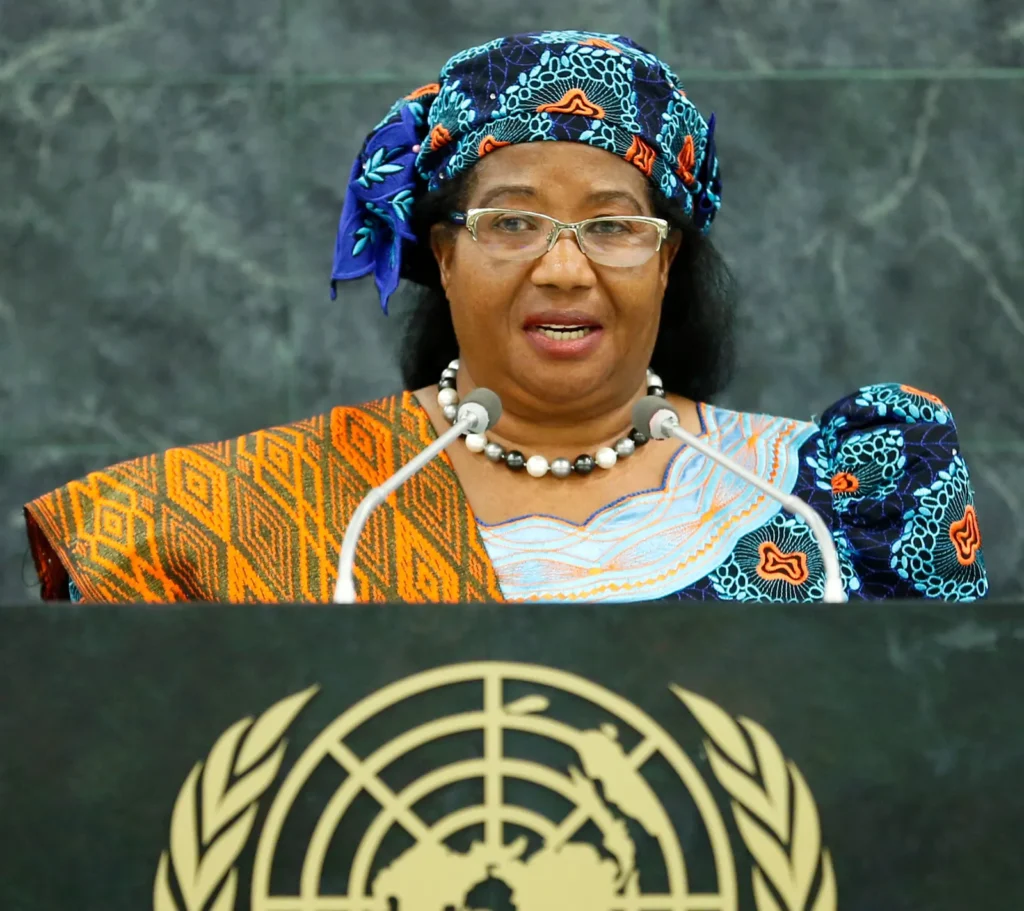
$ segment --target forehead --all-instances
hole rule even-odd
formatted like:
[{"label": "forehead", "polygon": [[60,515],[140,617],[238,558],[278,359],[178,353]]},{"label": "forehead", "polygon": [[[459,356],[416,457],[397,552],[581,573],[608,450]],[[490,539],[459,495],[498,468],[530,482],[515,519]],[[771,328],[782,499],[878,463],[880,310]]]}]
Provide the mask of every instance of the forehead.
[{"label": "forehead", "polygon": [[581,143],[562,141],[540,141],[502,147],[486,155],[473,169],[473,195],[477,196],[501,185],[529,186],[543,194],[583,198],[597,191],[622,190],[644,201],[648,194],[647,179],[639,169],[610,152]]}]

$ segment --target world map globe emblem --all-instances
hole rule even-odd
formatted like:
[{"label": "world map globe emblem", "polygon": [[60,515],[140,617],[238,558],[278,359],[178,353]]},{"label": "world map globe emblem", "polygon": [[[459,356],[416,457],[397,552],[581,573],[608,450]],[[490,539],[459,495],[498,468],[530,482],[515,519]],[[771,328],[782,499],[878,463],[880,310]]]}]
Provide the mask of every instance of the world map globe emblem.
[{"label": "world map globe emblem", "polygon": [[[283,771],[289,730],[319,690],[316,685],[281,700],[255,717],[243,718],[224,731],[182,783],[171,816],[168,846],[160,855],[153,887],[154,911],[635,911],[837,911],[836,877],[812,794],[801,772],[757,721],[732,715],[703,696],[669,684],[671,709],[682,706],[702,730],[697,763],[657,721],[621,695],[573,673],[531,664],[484,661],[440,667],[399,680],[370,694],[318,729],[289,769]],[[252,877],[247,891],[241,881],[250,857]],[[735,842],[746,850],[739,863],[732,850]],[[721,806],[733,817],[727,829]]]},{"label": "world map globe emblem", "polygon": [[[498,662],[482,662],[439,668],[397,682],[358,703],[325,728],[296,761],[271,804],[257,847],[251,896],[253,911],[458,911],[479,905],[482,885],[497,883],[505,905],[521,911],[733,911],[737,906],[736,873],[728,832],[711,790],[690,758],[662,727],[627,700],[577,675],[544,667]],[[272,888],[275,851],[312,775],[324,773],[325,764],[338,766],[343,776],[316,820],[303,857],[297,893]],[[713,858],[712,888],[695,891],[678,827],[643,772],[654,763],[677,779],[692,802]],[[639,862],[636,837],[655,847],[649,871]],[[592,717],[594,726],[574,726],[561,718],[571,707],[574,717]],[[402,729],[402,707],[407,709],[412,726]],[[323,889],[328,879],[342,889],[334,892]],[[357,821],[352,812],[361,800],[364,810]],[[524,757],[546,753],[550,763]],[[338,842],[351,841],[349,851],[337,849]],[[439,710],[455,701],[460,711]]]}]

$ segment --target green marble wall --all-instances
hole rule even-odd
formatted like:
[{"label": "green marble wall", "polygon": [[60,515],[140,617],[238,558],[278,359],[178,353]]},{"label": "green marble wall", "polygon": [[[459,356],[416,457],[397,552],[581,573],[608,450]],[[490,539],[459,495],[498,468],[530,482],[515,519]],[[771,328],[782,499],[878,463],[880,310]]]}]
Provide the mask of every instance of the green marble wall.
[{"label": "green marble wall", "polygon": [[822,3],[811,0],[580,0],[497,2],[394,0],[37,0],[0,5],[0,600],[22,599],[32,592],[20,511],[23,501],[106,463],[180,443],[217,439],[397,389],[394,344],[405,309],[398,299],[390,321],[380,315],[369,283],[346,289],[335,303],[326,291],[343,183],[360,140],[396,97],[433,78],[449,53],[500,34],[535,28],[583,27],[628,33],[669,60],[703,110],[717,112],[727,194],[716,237],[744,284],[741,370],[724,403],[805,418],[862,384],[896,380],[934,391],[953,407],[973,474],[994,593],[1024,591],[1024,241],[1024,14],[1016,0]]}]

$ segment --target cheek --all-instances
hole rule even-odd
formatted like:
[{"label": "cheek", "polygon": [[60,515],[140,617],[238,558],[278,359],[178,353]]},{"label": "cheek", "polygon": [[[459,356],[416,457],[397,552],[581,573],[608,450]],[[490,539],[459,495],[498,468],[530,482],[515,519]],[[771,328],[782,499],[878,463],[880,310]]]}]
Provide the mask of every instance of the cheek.
[{"label": "cheek", "polygon": [[457,245],[453,258],[446,291],[454,318],[462,317],[467,321],[477,321],[507,312],[525,276],[525,270],[521,264],[497,262],[481,253],[477,245],[471,241]]},{"label": "cheek", "polygon": [[640,326],[652,325],[655,329],[660,316],[661,304],[664,294],[664,285],[659,268],[645,266],[640,273],[628,277],[624,276],[609,285],[609,289],[615,300],[622,319],[634,331]]},{"label": "cheek", "polygon": [[506,333],[517,292],[526,276],[526,270],[519,264],[497,263],[481,254],[478,247],[471,242],[456,249],[446,289],[454,326],[460,347],[476,347],[481,344],[494,347]]}]

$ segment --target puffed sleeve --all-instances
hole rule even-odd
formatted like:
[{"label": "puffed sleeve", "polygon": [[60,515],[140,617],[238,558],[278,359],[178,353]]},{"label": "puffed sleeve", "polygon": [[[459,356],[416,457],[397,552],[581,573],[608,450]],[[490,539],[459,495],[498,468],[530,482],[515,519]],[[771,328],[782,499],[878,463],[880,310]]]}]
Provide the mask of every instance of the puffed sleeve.
[{"label": "puffed sleeve", "polygon": [[871,385],[829,407],[820,417],[816,450],[806,458],[816,477],[816,486],[832,495],[832,526],[851,599],[915,598],[969,601],[985,596],[989,587],[981,547],[981,536],[968,469],[960,451],[952,413],[936,396],[902,384]]}]

